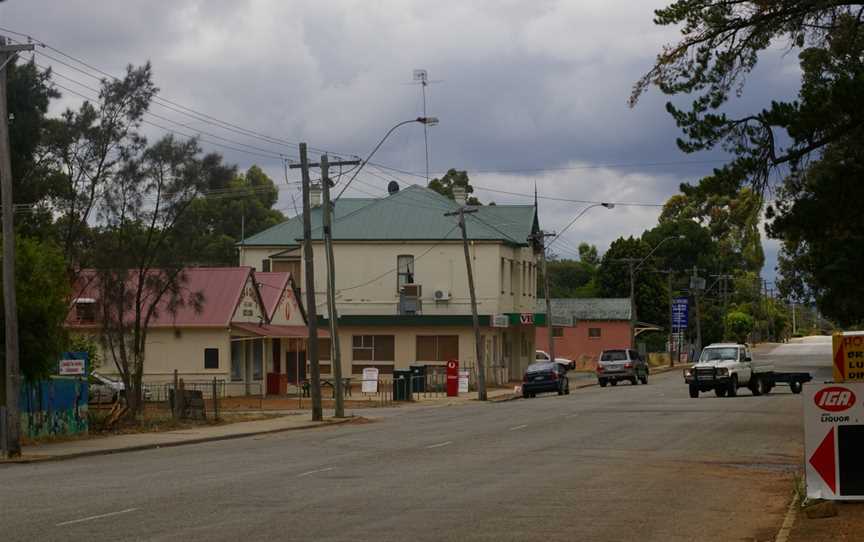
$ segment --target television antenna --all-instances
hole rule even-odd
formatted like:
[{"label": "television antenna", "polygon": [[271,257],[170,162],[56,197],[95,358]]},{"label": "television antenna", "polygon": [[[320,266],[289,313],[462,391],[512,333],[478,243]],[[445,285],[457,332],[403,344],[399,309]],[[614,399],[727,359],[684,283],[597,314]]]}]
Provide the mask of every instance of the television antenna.
[{"label": "television antenna", "polygon": [[[423,118],[427,117],[427,106],[426,87],[430,84],[444,82],[440,80],[429,80],[427,70],[423,69],[413,69],[413,76],[414,84],[419,84],[421,88],[423,103]],[[426,184],[429,185],[429,156],[428,133],[428,128],[427,123],[423,125],[425,156],[425,172]]]}]

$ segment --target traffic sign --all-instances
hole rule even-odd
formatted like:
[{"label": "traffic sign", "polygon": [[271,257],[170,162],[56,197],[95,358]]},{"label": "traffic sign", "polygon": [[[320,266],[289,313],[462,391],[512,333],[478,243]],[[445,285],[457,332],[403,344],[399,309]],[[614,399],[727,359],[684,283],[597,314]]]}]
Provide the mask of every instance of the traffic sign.
[{"label": "traffic sign", "polygon": [[833,350],[833,366],[834,380],[838,382],[864,382],[864,331],[857,331],[853,332],[839,332],[834,334],[832,338]]},{"label": "traffic sign", "polygon": [[820,385],[806,386],[804,396],[805,436],[805,471],[808,498],[839,500],[864,500],[864,464],[860,459],[864,454],[864,383],[830,383]]}]

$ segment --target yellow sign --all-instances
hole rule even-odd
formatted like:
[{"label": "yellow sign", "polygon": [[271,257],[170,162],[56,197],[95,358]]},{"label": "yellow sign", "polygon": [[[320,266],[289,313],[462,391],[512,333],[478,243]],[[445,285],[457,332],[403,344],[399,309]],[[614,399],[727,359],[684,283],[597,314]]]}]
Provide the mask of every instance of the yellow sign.
[{"label": "yellow sign", "polygon": [[838,332],[833,335],[833,373],[835,382],[852,381],[864,381],[864,330],[855,332]]}]

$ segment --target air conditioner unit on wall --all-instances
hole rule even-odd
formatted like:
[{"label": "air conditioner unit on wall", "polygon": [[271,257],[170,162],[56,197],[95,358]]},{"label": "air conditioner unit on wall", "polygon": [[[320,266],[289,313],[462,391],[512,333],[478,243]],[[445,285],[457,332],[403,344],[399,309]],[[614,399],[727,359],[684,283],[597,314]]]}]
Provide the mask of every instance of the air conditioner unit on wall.
[{"label": "air conditioner unit on wall", "polygon": [[434,297],[435,301],[448,301],[451,299],[451,295],[450,291],[446,290],[439,289],[434,291]]},{"label": "air conditioner unit on wall", "polygon": [[422,296],[422,285],[418,284],[403,284],[400,293],[402,296],[411,297],[416,297],[418,298]]}]

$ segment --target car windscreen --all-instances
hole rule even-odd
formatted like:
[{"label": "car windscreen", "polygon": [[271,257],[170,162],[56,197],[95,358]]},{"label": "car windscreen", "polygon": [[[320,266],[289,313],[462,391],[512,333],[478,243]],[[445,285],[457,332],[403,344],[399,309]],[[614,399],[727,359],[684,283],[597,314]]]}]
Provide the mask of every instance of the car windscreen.
[{"label": "car windscreen", "polygon": [[553,364],[546,362],[540,363],[533,364],[528,367],[526,371],[528,373],[532,373],[545,372],[553,370]]},{"label": "car windscreen", "polygon": [[609,350],[603,352],[601,356],[601,361],[626,361],[627,359],[626,351],[622,350]]},{"label": "car windscreen", "polygon": [[738,358],[738,348],[732,347],[725,348],[708,348],[704,349],[700,358],[701,362],[720,360],[734,360]]}]

